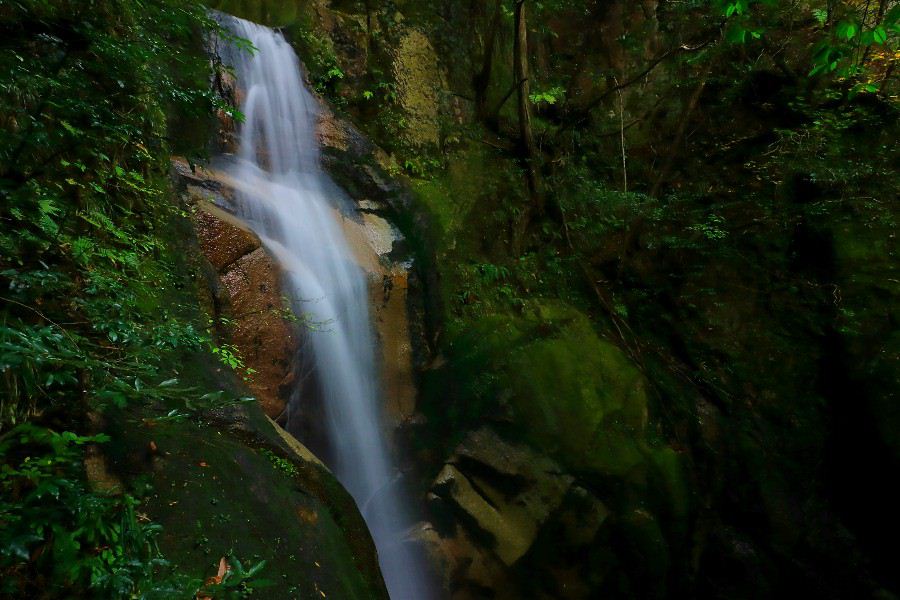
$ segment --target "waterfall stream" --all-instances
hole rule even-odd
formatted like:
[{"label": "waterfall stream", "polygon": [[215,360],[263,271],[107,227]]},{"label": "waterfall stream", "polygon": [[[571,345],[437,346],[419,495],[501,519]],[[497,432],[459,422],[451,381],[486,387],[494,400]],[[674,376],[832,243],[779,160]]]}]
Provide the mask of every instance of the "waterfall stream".
[{"label": "waterfall stream", "polygon": [[[424,573],[424,562],[402,538],[410,520],[401,495],[393,484],[396,474],[382,428],[380,390],[375,360],[375,341],[369,314],[368,285],[365,275],[355,262],[339,222],[341,210],[348,210],[347,202],[321,168],[315,129],[319,105],[302,81],[299,60],[280,32],[239,19],[220,15],[222,24],[238,36],[253,42],[255,53],[225,48],[223,59],[234,67],[242,94],[240,109],[246,118],[239,128],[239,151],[227,168],[235,187],[234,211],[252,227],[283,271],[283,286],[297,313],[309,324],[303,353],[312,370],[326,420],[330,468],[355,499],[376,543],[382,572],[393,600],[417,600],[431,597]],[[289,409],[287,429],[292,430],[291,416],[297,412],[295,405]],[[295,394],[291,404],[305,401],[301,394]]]}]

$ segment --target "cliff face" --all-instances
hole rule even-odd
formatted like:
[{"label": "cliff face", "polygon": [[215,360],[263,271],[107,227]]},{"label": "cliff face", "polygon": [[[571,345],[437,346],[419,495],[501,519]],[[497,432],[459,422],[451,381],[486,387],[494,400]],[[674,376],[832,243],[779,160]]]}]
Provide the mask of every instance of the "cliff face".
[{"label": "cliff face", "polygon": [[[367,531],[353,502],[318,459],[302,444],[278,426],[290,422],[290,429],[325,457],[329,451],[319,399],[309,395],[313,386],[300,386],[297,367],[304,362],[302,342],[309,324],[293,312],[282,290],[279,264],[253,231],[227,209],[233,205],[235,186],[226,172],[173,159],[173,173],[191,217],[203,263],[208,307],[217,336],[215,341],[223,366],[216,370],[227,380],[233,371],[256,400],[252,407],[243,407],[233,424],[231,411],[223,419],[230,429],[257,436],[261,425],[269,437],[273,426],[281,440],[274,450],[270,443],[258,451],[293,479],[303,493],[285,496],[282,489],[244,448],[206,448],[207,453],[226,463],[230,455],[238,468],[222,468],[212,475],[212,488],[250,481],[250,492],[244,499],[247,513],[255,513],[258,504],[272,503],[274,512],[267,521],[277,527],[289,526],[299,519],[299,529],[289,527],[275,542],[275,550],[282,552],[297,534],[307,538],[300,546],[313,552],[323,544],[333,548],[313,564],[323,572],[311,578],[316,593],[356,598],[378,597],[384,592]],[[383,388],[385,427],[391,435],[414,416],[416,405],[408,290],[411,262],[401,232],[386,218],[389,208],[383,199],[356,193],[347,213],[334,209],[333,218],[340,223],[358,266],[367,277],[373,329],[377,332],[379,380]],[[352,157],[345,167],[367,173],[360,162],[367,157],[350,152],[351,136],[362,137],[324,107],[318,133],[326,150],[340,150]],[[232,146],[234,123],[220,115],[220,133],[215,143],[226,153]],[[230,535],[258,536],[267,531],[263,524],[250,522]],[[223,80],[222,85],[237,95],[237,83]],[[303,596],[304,587],[293,583],[289,592]],[[312,495],[316,501],[297,506],[297,499]],[[177,520],[186,517],[182,511],[160,518]],[[183,500],[189,511],[197,502],[196,496]],[[266,424],[259,420],[259,408],[270,418]],[[173,549],[179,549],[180,537],[172,537]],[[283,569],[285,561],[278,558],[275,569]],[[339,570],[331,560],[346,560]],[[353,552],[353,558],[342,554],[345,548]]]},{"label": "cliff face", "polygon": [[392,181],[379,164],[384,154],[363,136],[350,122],[338,116],[323,102],[317,131],[325,168],[350,197],[356,207],[353,214],[339,216],[347,240],[359,265],[367,275],[369,281],[371,313],[379,347],[381,381],[385,403],[384,412],[389,427],[396,428],[411,418],[416,411],[417,392],[413,364],[417,357],[413,347],[419,342],[413,338],[420,332],[422,315],[414,310],[415,305],[421,303],[421,288],[412,291],[420,297],[410,297],[410,277],[416,278],[414,263],[416,259],[407,240],[396,224],[405,215],[397,208],[406,193],[403,187]]},{"label": "cliff face", "polygon": [[[322,0],[278,11],[265,1],[230,7],[282,27],[309,68],[310,82],[358,128],[341,119],[324,118],[321,132],[326,167],[349,194],[401,229],[416,260],[408,290],[413,373],[419,384],[415,415],[400,432],[417,467],[409,478],[426,509],[418,535],[446,574],[446,593],[463,598],[497,594],[575,598],[599,595],[732,597],[812,592],[828,597],[877,593],[896,588],[896,577],[883,558],[893,539],[885,527],[895,495],[879,491],[881,474],[897,470],[899,427],[894,407],[898,380],[896,203],[890,203],[891,141],[897,111],[874,97],[834,109],[807,106],[806,58],[791,36],[773,28],[784,49],[747,67],[741,49],[720,44],[720,25],[670,3],[614,1],[560,9],[529,27],[535,124],[549,194],[564,214],[541,221],[514,252],[515,225],[528,203],[518,151],[510,14],[492,12],[493,3],[362,3]],[[496,458],[542,466],[527,473]],[[841,122],[840,134],[828,133],[824,122]],[[478,93],[486,94],[486,114],[479,114]]]},{"label": "cliff face", "polygon": [[[177,160],[172,163],[184,187],[201,250],[212,270],[213,310],[224,343],[233,345],[246,373],[246,383],[269,417],[283,420],[295,383],[294,370],[305,326],[292,313],[281,289],[277,264],[248,227],[224,208],[233,192],[228,176],[212,168],[190,167],[185,161]],[[335,213],[358,264],[369,280],[371,313],[377,336],[381,382],[386,403],[384,410],[390,428],[395,428],[413,415],[416,402],[408,291],[412,259],[402,234],[387,218],[391,208],[377,190],[377,174],[365,166],[371,146],[351,149],[351,144],[368,143],[350,126],[324,107],[319,126],[319,137],[335,171],[358,171],[354,178],[369,189],[353,188],[355,209],[351,214]],[[303,423],[302,429],[317,429],[317,423]]]}]

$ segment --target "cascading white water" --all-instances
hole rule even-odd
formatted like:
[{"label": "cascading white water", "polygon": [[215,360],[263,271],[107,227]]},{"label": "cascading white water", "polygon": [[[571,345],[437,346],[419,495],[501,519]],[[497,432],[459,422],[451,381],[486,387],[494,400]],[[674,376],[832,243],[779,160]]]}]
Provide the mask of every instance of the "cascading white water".
[{"label": "cascading white water", "polygon": [[326,415],[331,466],[337,477],[354,497],[373,536],[389,593],[394,600],[419,600],[431,597],[422,559],[401,539],[408,524],[407,510],[393,484],[394,470],[382,429],[374,354],[375,346],[369,315],[367,280],[354,261],[339,222],[340,200],[334,185],[321,169],[315,131],[318,103],[301,81],[301,67],[297,57],[280,32],[236,18],[220,15],[221,23],[239,37],[249,40],[257,50],[253,54],[227,48],[225,59],[234,67],[243,96],[240,108],[246,118],[239,128],[239,150],[235,161],[228,169],[236,189],[234,210],[251,226],[283,268],[285,292],[291,296],[296,309],[314,323],[304,350],[309,353]]}]

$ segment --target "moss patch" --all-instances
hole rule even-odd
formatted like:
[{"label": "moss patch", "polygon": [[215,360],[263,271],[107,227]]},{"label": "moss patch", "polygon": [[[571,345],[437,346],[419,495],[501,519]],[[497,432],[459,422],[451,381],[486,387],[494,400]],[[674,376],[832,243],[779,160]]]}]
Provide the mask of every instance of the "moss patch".
[{"label": "moss patch", "polygon": [[639,370],[621,350],[597,335],[586,315],[561,302],[530,303],[520,315],[494,315],[480,319],[449,343],[448,365],[425,377],[425,397],[433,398],[425,410],[440,410],[440,416],[435,415],[443,427],[458,431],[488,419],[510,428],[517,439],[525,439],[573,471],[594,482],[626,505],[632,503],[630,490],[636,491],[660,514],[682,522],[689,512],[690,498],[678,453],[656,441],[648,429],[647,383]]},{"label": "moss patch", "polygon": [[180,572],[203,579],[214,574],[220,557],[233,555],[245,563],[267,562],[261,576],[274,582],[270,592],[276,597],[332,597],[365,600],[385,596],[371,539],[350,497],[321,465],[301,459],[287,448],[257,405],[250,403],[214,411],[198,419],[148,418],[126,412],[109,418],[116,445],[108,449],[116,470],[131,482],[144,481],[152,484],[142,506],[151,518],[162,525],[160,548]]}]

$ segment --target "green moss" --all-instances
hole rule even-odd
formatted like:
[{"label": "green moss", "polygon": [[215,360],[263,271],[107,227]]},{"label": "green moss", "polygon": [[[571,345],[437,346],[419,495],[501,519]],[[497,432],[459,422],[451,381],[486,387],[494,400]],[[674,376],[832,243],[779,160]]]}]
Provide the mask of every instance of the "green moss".
[{"label": "green moss", "polygon": [[652,466],[651,482],[654,486],[654,498],[661,501],[663,510],[676,527],[686,523],[691,507],[691,491],[685,478],[683,462],[677,453],[670,447],[653,448],[649,455]]},{"label": "green moss", "polygon": [[438,59],[428,37],[419,31],[411,29],[402,36],[395,52],[393,67],[393,75],[396,83],[399,102],[407,125],[402,134],[406,141],[413,146],[420,147],[437,144],[439,140],[440,126],[440,115],[444,85]]},{"label": "green moss", "polygon": [[454,216],[458,209],[454,205],[454,198],[446,182],[442,179],[434,179],[432,180],[419,180],[414,182],[413,187],[419,201],[434,219],[437,235],[443,238],[454,229],[454,224],[459,221]]},{"label": "green moss", "polygon": [[320,590],[331,597],[363,600],[383,595],[370,538],[350,498],[321,465],[301,460],[283,445],[257,405],[251,404],[210,414],[202,421],[182,419],[145,419],[137,424],[124,414],[114,418],[112,430],[116,444],[109,454],[116,457],[115,469],[131,478],[139,472],[152,483],[152,493],[144,501],[143,510],[164,527],[158,543],[177,571],[202,579],[213,575],[220,557],[233,555],[245,562],[267,561],[261,576],[273,581],[275,597],[316,597]]},{"label": "green moss", "polygon": [[659,488],[674,495],[672,513],[683,517],[688,503],[677,457],[671,450],[652,448],[646,428],[648,417],[646,382],[640,371],[620,349],[597,335],[587,317],[576,309],[557,301],[531,304],[522,315],[498,314],[487,316],[466,327],[449,345],[450,365],[429,378],[425,394],[453,394],[453,400],[442,407],[458,429],[492,414],[508,413],[519,435],[573,469],[645,487],[649,478],[660,479]]},{"label": "green moss", "polygon": [[484,198],[491,195],[502,187],[503,168],[498,170],[498,166],[492,154],[486,150],[475,147],[457,152],[449,162],[446,170],[434,178],[413,180],[413,188],[419,200],[436,220],[438,239],[448,244],[456,243],[458,236],[464,236],[467,228],[469,234],[480,233],[468,220],[472,209],[477,206],[484,209]]},{"label": "green moss", "polygon": [[527,431],[534,442],[563,456],[566,462],[575,468],[623,476],[643,461],[642,451],[647,405],[644,380],[639,371],[617,347],[598,338],[586,316],[562,304],[544,304],[537,306],[532,327],[546,332],[515,349],[510,355],[509,370],[516,375],[510,380],[516,421]]}]

